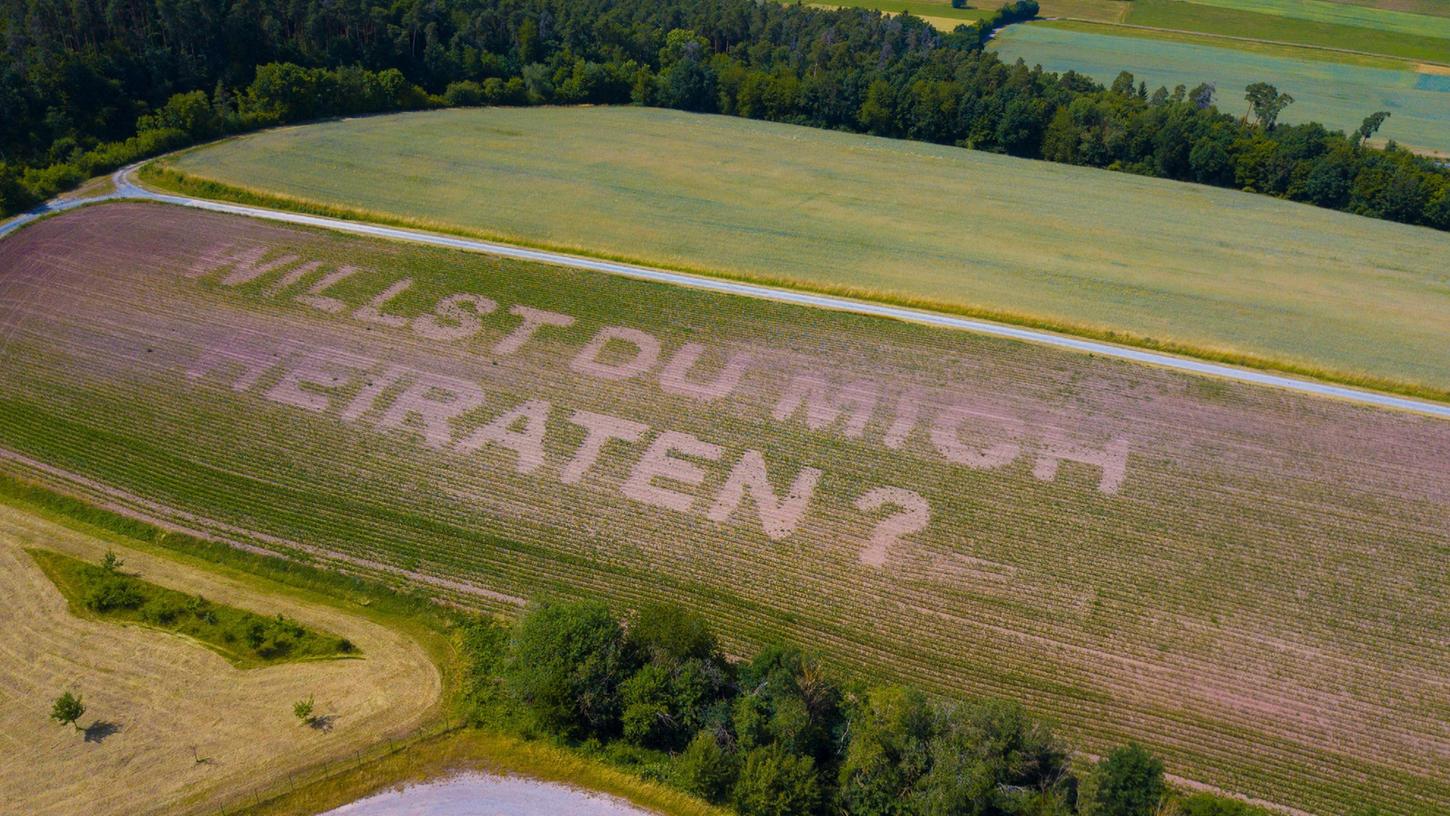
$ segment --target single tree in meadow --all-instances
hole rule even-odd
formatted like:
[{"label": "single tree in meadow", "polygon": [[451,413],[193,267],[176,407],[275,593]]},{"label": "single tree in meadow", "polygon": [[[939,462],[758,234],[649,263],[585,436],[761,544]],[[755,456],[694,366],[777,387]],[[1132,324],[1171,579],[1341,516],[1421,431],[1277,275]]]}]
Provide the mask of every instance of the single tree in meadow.
[{"label": "single tree in meadow", "polygon": [[63,725],[70,724],[78,730],[82,730],[76,721],[85,714],[86,708],[80,695],[74,694],[70,691],[66,691],[54,701],[51,714],[52,719]]},{"label": "single tree in meadow", "polygon": [[293,712],[302,724],[309,724],[313,721],[314,703],[314,697],[310,694],[308,698],[296,700],[293,705]]},{"label": "single tree in meadow", "polygon": [[103,558],[101,564],[106,573],[113,575],[118,574],[124,563],[116,554],[114,551],[108,549]]}]

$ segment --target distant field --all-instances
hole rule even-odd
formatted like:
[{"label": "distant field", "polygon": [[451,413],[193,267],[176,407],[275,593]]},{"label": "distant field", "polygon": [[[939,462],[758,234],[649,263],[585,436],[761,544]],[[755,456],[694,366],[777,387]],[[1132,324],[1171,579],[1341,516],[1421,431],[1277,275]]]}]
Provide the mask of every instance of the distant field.
[{"label": "distant field", "polygon": [[327,123],[260,133],[182,155],[171,166],[208,179],[367,211],[371,218],[400,219],[532,243],[723,274],[794,282],[807,288],[850,289],[868,296],[1027,316],[1051,323],[1122,332],[1438,386],[1450,385],[1445,271],[1438,259],[1450,252],[1450,235],[1235,192],[936,146],[738,119],[632,108],[458,110]]},{"label": "distant field", "polygon": [[[416,727],[439,696],[439,676],[429,657],[413,642],[362,618],[264,591],[206,571],[130,549],[110,540],[0,503],[0,723],[0,811],[31,816],[117,815],[216,813],[217,803],[230,801],[239,789],[284,782],[290,772],[353,752]],[[127,569],[154,583],[270,615],[280,613],[349,637],[367,653],[365,659],[295,663],[243,671],[201,645],[162,631],[78,617],[25,549],[38,547],[95,562],[109,548],[119,552]],[[51,701],[66,688],[80,692],[89,709],[80,722],[84,735],[48,720]],[[300,726],[291,713],[291,702],[314,694],[321,715],[333,715],[330,733]],[[0,265],[0,287],[15,270]],[[0,425],[13,418],[0,409]]]},{"label": "distant field", "polygon": [[[1370,53],[1403,59],[1450,63],[1450,2],[1436,6],[1415,0],[1161,0],[1040,0],[1040,17],[1065,18],[1110,24],[1158,28],[1234,38],[1226,43],[1251,40],[1290,44],[1301,51],[1303,46]],[[847,0],[823,5],[844,5],[898,12],[907,7],[915,14],[937,14],[936,8],[950,9],[949,0]],[[951,28],[951,20],[941,19],[938,28]],[[982,10],[995,8],[992,3],[983,3]]]},{"label": "distant field", "polygon": [[1151,87],[1216,82],[1218,105],[1233,113],[1243,108],[1243,89],[1254,81],[1267,81],[1296,98],[1280,119],[1290,122],[1319,121],[1335,129],[1353,130],[1367,114],[1383,109],[1393,113],[1378,135],[1409,145],[1434,150],[1450,150],[1450,83],[1442,88],[1437,75],[1327,62],[1321,59],[1293,59],[1210,45],[1120,34],[1112,28],[1070,24],[1038,23],[1009,27],[990,46],[1006,60],[1021,59],[1054,71],[1072,69],[1109,83],[1121,70],[1128,70]]},{"label": "distant field", "polygon": [[949,0],[868,0],[823,0],[810,4],[828,8],[840,8],[845,7],[873,9],[888,13],[899,13],[909,10],[913,15],[925,18],[938,28],[951,28],[958,24],[971,22],[988,17],[995,13],[997,7],[986,4],[976,4],[964,9],[953,8]]},{"label": "distant field", "polygon": [[[1311,7],[1359,11],[1365,20],[1355,25],[1287,15],[1283,4],[1270,5],[1271,14],[1246,10],[1250,3],[1239,4],[1239,0],[1226,0],[1222,3],[1182,2],[1178,0],[1133,0],[1133,7],[1122,22],[1129,24],[1365,52],[1450,64],[1450,19],[1421,15],[1402,15],[1325,3]],[[1346,14],[1334,19],[1344,19],[1351,15]]]},{"label": "distant field", "polygon": [[[1306,21],[1377,30],[1428,38],[1450,39],[1450,14],[1443,10],[1450,4],[1442,1],[1438,4],[1444,16],[1432,17],[1422,13],[1408,13],[1385,7],[1375,7],[1328,0],[1189,0],[1179,3],[1174,0],[1157,0],[1151,5],[1200,5]],[[1450,51],[1450,42],[1442,46]]]},{"label": "distant field", "polygon": [[1006,695],[1060,721],[1084,751],[1138,737],[1163,754],[1174,773],[1321,814],[1375,801],[1397,816],[1424,815],[1450,807],[1450,699],[1442,679],[1450,653],[1450,594],[1444,567],[1450,518],[1450,423],[919,325],[733,297],[587,272],[337,235],[179,208],[131,203],[72,210],[0,241],[0,447],[41,463],[4,465],[254,545],[412,573],[468,603],[494,605],[500,596],[599,595],[624,608],[652,598],[684,601],[718,622],[734,651],[782,636],[821,646],[831,661],[873,678],[911,678],[940,693]]}]

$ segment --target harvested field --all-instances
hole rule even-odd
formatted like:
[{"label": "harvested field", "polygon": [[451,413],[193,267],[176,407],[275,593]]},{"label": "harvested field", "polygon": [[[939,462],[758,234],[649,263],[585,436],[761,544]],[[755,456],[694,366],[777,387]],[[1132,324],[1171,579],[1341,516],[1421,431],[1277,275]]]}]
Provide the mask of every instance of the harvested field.
[{"label": "harvested field", "polygon": [[[332,608],[299,601],[134,549],[0,504],[0,779],[0,813],[44,816],[214,813],[240,789],[284,781],[290,772],[349,754],[390,736],[401,736],[416,727],[438,698],[441,683],[436,669],[418,644],[386,628]],[[281,613],[352,638],[367,654],[362,659],[301,662],[241,671],[203,646],[165,632],[76,617],[24,548],[42,548],[95,562],[109,547],[122,555],[128,569],[155,583],[267,614]],[[80,691],[89,709],[79,724],[89,730],[83,735],[48,719],[51,700],[65,688]],[[313,695],[331,730],[301,727],[291,712],[291,701]]]},{"label": "harvested field", "polygon": [[202,178],[364,212],[369,220],[389,220],[655,264],[981,314],[1018,316],[1027,325],[1129,334],[1190,348],[1204,356],[1243,354],[1314,369],[1450,389],[1450,326],[1444,318],[1450,299],[1441,258],[1450,256],[1450,235],[1245,193],[930,145],[725,117],[636,108],[493,108],[374,117],[266,131],[180,155],[171,166]]},{"label": "harvested field", "polygon": [[1442,672],[1449,659],[1450,423],[976,336],[479,256],[390,244],[157,205],[112,203],[50,218],[0,243],[0,447],[113,488],[111,500],[248,530],[275,547],[301,541],[373,563],[428,574],[500,594],[603,595],[622,608],[653,597],[683,600],[712,616],[739,650],[782,635],[822,645],[832,661],[880,678],[909,678],[942,693],[1016,697],[1062,722],[1085,751],[1137,737],[1164,755],[1173,773],[1320,814],[1369,800],[1396,814],[1424,814],[1450,807],[1450,694]]}]

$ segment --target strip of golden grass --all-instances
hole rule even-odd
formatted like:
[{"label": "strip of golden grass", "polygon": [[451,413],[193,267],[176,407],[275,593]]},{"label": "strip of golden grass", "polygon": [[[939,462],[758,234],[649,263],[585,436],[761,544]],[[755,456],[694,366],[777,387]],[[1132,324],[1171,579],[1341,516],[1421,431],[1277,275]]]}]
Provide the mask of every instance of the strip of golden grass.
[{"label": "strip of golden grass", "polygon": [[664,264],[652,259],[603,253],[577,247],[530,241],[439,221],[404,217],[229,184],[170,167],[164,157],[143,165],[138,175],[142,181],[161,190],[202,198],[340,219],[436,232],[672,270],[681,272],[919,309],[1053,332],[1242,367],[1292,375],[1308,379],[1441,402],[1450,402],[1450,388],[1367,373],[1326,368],[1300,361],[1263,356],[1230,349],[1149,337],[1102,326],[1058,321],[1031,314],[979,308],[966,303],[917,297],[889,290],[827,284],[790,277],[730,273],[678,264]]}]

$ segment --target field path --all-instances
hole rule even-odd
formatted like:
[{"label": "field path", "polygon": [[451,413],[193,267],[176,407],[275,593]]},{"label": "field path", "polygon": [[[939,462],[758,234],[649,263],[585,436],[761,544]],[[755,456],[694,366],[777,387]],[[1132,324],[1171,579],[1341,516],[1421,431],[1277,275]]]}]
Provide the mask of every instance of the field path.
[{"label": "field path", "polygon": [[33,220],[108,200],[144,200],[216,212],[382,238],[538,262],[711,291],[827,309],[893,319],[1011,339],[1200,374],[1362,404],[1450,418],[1450,404],[1437,403],[1254,370],[1071,336],[900,306],[708,277],[551,251],[495,241],[326,217],[162,193],[141,186],[135,175],[141,163],[115,171],[116,190],[93,199],[52,200],[0,225],[0,240]]},{"label": "field path", "polygon": [[[91,201],[110,199],[140,199],[380,238],[424,244],[581,269],[711,291],[765,299],[780,302],[902,320],[1013,339],[1183,371],[1344,400],[1365,405],[1413,411],[1450,419],[1449,405],[1308,380],[987,321],[836,296],[818,294],[676,272],[634,264],[597,259],[497,242],[208,200],[155,192],[140,185],[134,177],[139,165],[129,166],[115,173],[116,192]],[[20,225],[0,226],[0,238]],[[57,211],[89,202],[76,202],[52,208]]]},{"label": "field path", "polygon": [[994,322],[849,298],[709,277],[510,244],[418,230],[161,193],[142,186],[135,177],[140,163],[117,170],[113,177],[116,191],[93,198],[53,200],[0,225],[0,239],[38,219],[81,206],[112,200],[144,200],[355,234],[512,258],[773,301],[907,321],[1023,341],[1171,369],[1343,400],[1363,405],[1411,411],[1450,419],[1450,405],[1266,372]]}]

